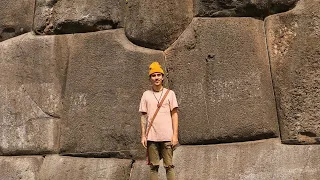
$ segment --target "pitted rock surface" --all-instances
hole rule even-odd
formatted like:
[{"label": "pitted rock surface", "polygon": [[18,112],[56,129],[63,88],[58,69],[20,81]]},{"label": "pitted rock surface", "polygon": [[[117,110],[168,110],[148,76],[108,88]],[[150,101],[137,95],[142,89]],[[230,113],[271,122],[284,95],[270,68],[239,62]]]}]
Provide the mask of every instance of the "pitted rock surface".
[{"label": "pitted rock surface", "polygon": [[168,69],[170,88],[176,92],[179,105],[179,120],[181,143],[186,144],[204,144],[222,142],[230,142],[252,140],[278,136],[277,118],[269,65],[265,40],[263,22],[252,18],[194,18],[190,25],[173,45],[165,51],[166,57],[166,65]]},{"label": "pitted rock surface", "polygon": [[48,1],[42,0],[36,0],[37,4],[35,12],[34,31],[39,34],[59,34],[80,33],[97,31],[109,29],[113,29],[123,27],[123,13],[125,1],[111,0],[104,1],[94,0],[79,0],[75,1],[63,0],[59,1],[53,0]]},{"label": "pitted rock surface", "polygon": [[[175,166],[176,176],[176,180],[190,180],[219,179],[230,180],[239,179],[243,180],[264,179],[279,179],[284,180],[301,179],[305,180],[310,179],[318,179],[320,172],[320,164],[319,166],[320,157],[319,153],[320,146],[308,145],[287,145],[281,144],[280,140],[276,139],[270,139],[257,141],[214,145],[196,146],[180,146],[175,152],[173,162]],[[136,161],[133,165],[133,169],[131,179],[134,180],[147,179],[149,175],[149,167],[145,165],[145,161]],[[159,171],[161,179],[165,179],[165,171],[161,163]]]},{"label": "pitted rock surface", "polygon": [[297,4],[296,8],[286,13],[271,16],[266,19],[267,39],[270,57],[276,98],[280,124],[281,133],[281,137],[284,143],[307,144],[320,143],[319,139],[320,135],[320,69],[320,0],[303,0]]},{"label": "pitted rock surface", "polygon": [[179,36],[185,29],[191,21],[193,17],[193,0],[164,0],[160,1],[146,0],[137,0],[131,1],[129,0],[126,7],[125,20],[125,31],[128,38],[137,45],[149,48],[163,50],[169,47]]},{"label": "pitted rock surface", "polygon": [[144,157],[145,152],[140,142],[140,115],[138,108],[142,94],[146,90],[150,88],[150,84],[148,74],[148,68],[152,61],[159,61],[162,65],[164,61],[164,55],[162,51],[151,50],[134,45],[126,38],[123,29],[98,32],[63,36],[68,43],[70,48],[68,74],[64,104],[65,113],[62,119],[61,153],[66,154],[77,154],[81,156],[88,154],[92,156],[121,157],[130,158],[136,152],[142,153]]},{"label": "pitted rock surface", "polygon": [[1,0],[0,3],[1,10],[0,13],[0,41],[4,41],[5,40],[22,34],[28,32],[32,30],[32,26],[35,0],[18,0],[14,1],[10,0]]},{"label": "pitted rock surface", "polygon": [[86,158],[72,157],[53,155],[48,155],[45,159],[41,168],[40,173],[39,179],[62,180],[62,179],[75,180],[101,179],[109,180],[128,180],[130,177],[131,164],[131,160],[122,159],[106,158]]},{"label": "pitted rock surface", "polygon": [[41,156],[0,156],[0,172],[1,176],[0,179],[3,180],[15,180],[19,179],[26,180],[38,180],[39,178],[39,172],[43,161],[43,157]]}]

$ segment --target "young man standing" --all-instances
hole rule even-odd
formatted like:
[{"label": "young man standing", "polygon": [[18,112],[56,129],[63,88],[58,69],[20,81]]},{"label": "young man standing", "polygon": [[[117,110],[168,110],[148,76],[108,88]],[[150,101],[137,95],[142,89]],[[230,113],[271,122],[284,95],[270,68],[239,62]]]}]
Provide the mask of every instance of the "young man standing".
[{"label": "young man standing", "polygon": [[[175,178],[174,167],[172,162],[173,154],[173,147],[178,144],[178,115],[177,111],[178,105],[175,94],[172,90],[169,90],[163,87],[164,72],[159,63],[154,61],[149,68],[149,78],[152,85],[152,89],[144,92],[140,103],[139,112],[142,112],[141,119],[141,143],[147,150],[150,168],[150,180],[158,180],[158,171],[160,163],[160,159],[163,158],[164,166],[166,170],[166,175],[168,180],[174,180]],[[159,105],[159,110],[152,122],[152,119],[157,109]],[[169,92],[165,98],[164,98],[167,91]],[[163,103],[160,103],[164,97]]]}]

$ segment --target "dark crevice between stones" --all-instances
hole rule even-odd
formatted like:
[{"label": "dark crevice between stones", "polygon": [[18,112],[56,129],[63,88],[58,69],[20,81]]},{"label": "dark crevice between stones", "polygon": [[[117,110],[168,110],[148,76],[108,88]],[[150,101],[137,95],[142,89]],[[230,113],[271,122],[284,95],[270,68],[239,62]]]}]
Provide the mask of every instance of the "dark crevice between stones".
[{"label": "dark crevice between stones", "polygon": [[207,145],[220,144],[231,143],[244,142],[261,140],[275,138],[279,137],[278,136],[272,132],[269,133],[259,134],[251,136],[238,138],[228,136],[221,138],[217,138],[201,140],[196,140],[193,142],[186,143],[182,142],[181,141],[181,145]]},{"label": "dark crevice between stones", "polygon": [[146,41],[142,41],[134,38],[130,38],[130,36],[126,34],[126,36],[130,42],[131,41],[134,44],[138,46],[146,48],[155,50],[159,50],[163,51],[169,47],[167,44],[167,46],[165,45],[161,45],[154,43]]},{"label": "dark crevice between stones", "polygon": [[280,118],[279,120],[280,115],[278,111],[278,107],[280,107],[279,102],[278,104],[276,96],[275,87],[274,76],[272,71],[270,55],[270,49],[268,45],[268,39],[267,32],[266,21],[263,22],[263,26],[264,32],[265,40],[267,55],[269,66],[269,70],[271,78],[272,87],[272,91],[274,99],[276,114],[277,117],[276,117],[278,125],[278,131],[280,138],[281,139],[282,139],[281,134],[281,125]]},{"label": "dark crevice between stones", "polygon": [[0,27],[0,42],[11,38],[22,34],[25,33],[27,32],[22,28],[19,29],[18,27],[14,28],[15,27]]},{"label": "dark crevice between stones", "polygon": [[92,158],[110,158],[127,159],[133,159],[133,157],[130,152],[131,151],[117,151],[99,152],[93,152],[75,153],[65,153],[62,151],[61,150],[60,155],[65,156],[81,157]]},{"label": "dark crevice between stones", "polygon": [[285,2],[274,2],[271,0],[267,0],[269,1],[265,4],[256,4],[249,2],[242,2],[237,3],[237,1],[233,2],[229,1],[225,1],[221,0],[216,2],[211,1],[207,2],[204,1],[206,0],[202,0],[200,7],[201,7],[198,13],[195,14],[196,17],[251,17],[259,19],[263,19],[270,15],[274,14],[281,13],[288,11],[294,8],[299,0],[292,0]]},{"label": "dark crevice between stones", "polygon": [[91,26],[90,22],[82,22],[66,21],[56,25],[56,27],[53,27],[53,34],[64,34],[81,33],[92,32],[110,29],[114,29],[119,28],[119,26],[120,22],[115,22],[111,20],[100,20],[102,21],[98,21],[92,25]]},{"label": "dark crevice between stones", "polygon": [[129,180],[133,179],[132,178],[134,167],[135,160],[133,158],[130,165],[130,171]]}]

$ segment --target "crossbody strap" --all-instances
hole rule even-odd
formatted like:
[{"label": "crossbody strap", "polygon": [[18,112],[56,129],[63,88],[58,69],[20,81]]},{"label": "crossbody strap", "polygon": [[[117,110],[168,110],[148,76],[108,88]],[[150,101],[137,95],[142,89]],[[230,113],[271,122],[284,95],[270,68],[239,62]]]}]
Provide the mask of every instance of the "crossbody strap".
[{"label": "crossbody strap", "polygon": [[170,90],[171,89],[167,89],[166,93],[165,94],[159,104],[151,120],[146,133],[146,137],[148,137],[148,135],[154,120],[155,120],[155,118],[159,111],[162,105]]}]

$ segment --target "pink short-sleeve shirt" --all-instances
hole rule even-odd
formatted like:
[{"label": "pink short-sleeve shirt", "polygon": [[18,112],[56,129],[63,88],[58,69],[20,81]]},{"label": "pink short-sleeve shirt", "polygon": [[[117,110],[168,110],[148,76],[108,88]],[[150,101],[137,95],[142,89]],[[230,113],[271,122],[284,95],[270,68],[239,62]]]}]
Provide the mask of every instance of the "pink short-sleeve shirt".
[{"label": "pink short-sleeve shirt", "polygon": [[[173,109],[178,107],[178,105],[175,93],[171,90],[170,90],[159,111],[153,123],[147,138],[148,141],[171,141],[172,136],[173,134],[172,123],[171,112]],[[147,126],[149,126],[151,119],[155,112],[156,111],[158,102],[160,102],[167,90],[166,88],[163,88],[163,90],[159,92],[155,92],[151,90],[148,90],[144,92],[140,103],[139,112],[143,112],[147,113],[148,118],[148,122]]]}]

